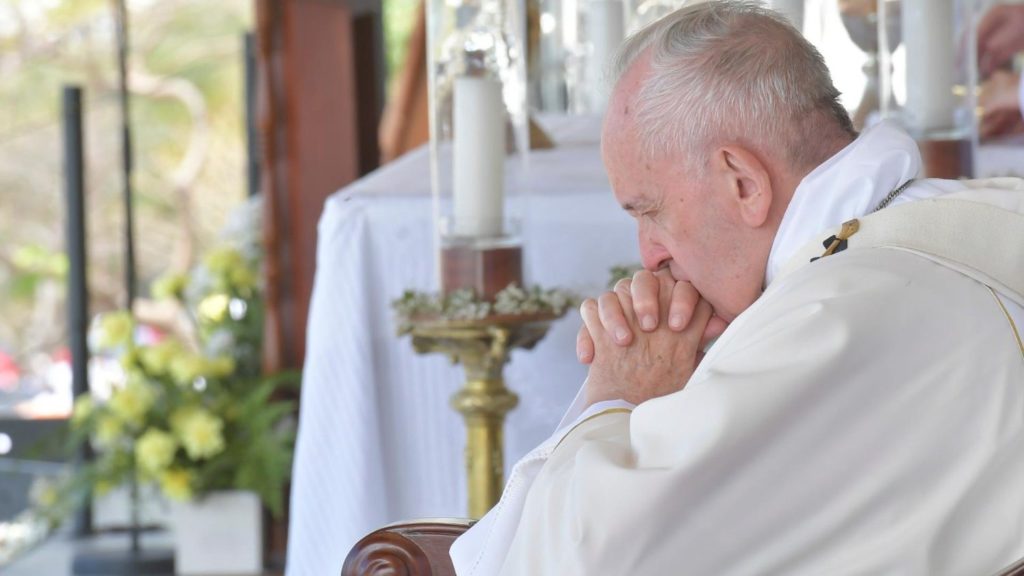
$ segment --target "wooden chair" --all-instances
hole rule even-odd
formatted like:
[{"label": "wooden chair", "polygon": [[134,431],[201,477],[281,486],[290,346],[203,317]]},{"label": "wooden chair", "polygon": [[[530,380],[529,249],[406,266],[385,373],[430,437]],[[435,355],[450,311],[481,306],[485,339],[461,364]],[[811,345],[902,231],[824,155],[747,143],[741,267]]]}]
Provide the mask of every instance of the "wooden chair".
[{"label": "wooden chair", "polygon": [[450,545],[474,523],[470,520],[460,519],[429,519],[396,523],[372,532],[357,542],[346,559],[342,569],[342,576],[456,576],[449,554]]},{"label": "wooden chair", "polygon": [[[459,519],[430,519],[397,523],[372,532],[357,543],[348,555],[342,570],[342,576],[456,576],[448,552],[453,541],[470,527],[474,521]],[[992,576],[1024,576],[1024,558],[1012,565]]]}]

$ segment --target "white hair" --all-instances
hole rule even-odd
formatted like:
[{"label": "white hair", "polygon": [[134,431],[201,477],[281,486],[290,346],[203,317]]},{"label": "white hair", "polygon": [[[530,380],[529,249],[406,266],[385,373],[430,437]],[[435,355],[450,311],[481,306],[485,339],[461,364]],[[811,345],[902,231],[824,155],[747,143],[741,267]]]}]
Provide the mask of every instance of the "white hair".
[{"label": "white hair", "polygon": [[849,138],[856,136],[846,110],[838,102],[839,93],[834,86],[822,57],[783,16],[752,1],[716,0],[683,7],[631,35],[620,48],[610,72],[614,85],[649,48],[651,72],[642,84],[633,104],[641,146],[648,157],[656,158],[675,151],[687,153],[691,159],[703,166],[711,149],[719,142],[740,142],[770,155],[781,152],[793,167],[815,166],[834,151],[826,146],[837,136]]}]

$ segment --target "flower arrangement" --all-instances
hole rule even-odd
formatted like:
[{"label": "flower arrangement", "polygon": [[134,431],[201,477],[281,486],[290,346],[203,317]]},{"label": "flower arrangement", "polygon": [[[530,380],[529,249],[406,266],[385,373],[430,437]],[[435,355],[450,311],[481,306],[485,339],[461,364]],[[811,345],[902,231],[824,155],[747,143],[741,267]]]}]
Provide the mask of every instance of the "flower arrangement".
[{"label": "flower arrangement", "polygon": [[[95,347],[118,357],[124,376],[103,402],[86,395],[76,401],[71,421],[72,442],[90,441],[97,457],[66,481],[67,494],[83,493],[85,487],[100,493],[129,482],[155,486],[168,499],[186,501],[216,490],[237,489],[254,491],[275,516],[282,510],[282,488],[290,472],[294,439],[293,402],[274,400],[275,390],[298,381],[296,373],[262,376],[260,352],[263,326],[262,291],[259,281],[262,256],[258,239],[229,231],[223,244],[213,248],[189,274],[163,277],[151,286],[154,299],[175,302],[176,316],[185,318],[186,331],[141,342],[139,321],[126,311],[101,316],[90,337]],[[258,205],[247,206],[253,214],[258,214]]]}]

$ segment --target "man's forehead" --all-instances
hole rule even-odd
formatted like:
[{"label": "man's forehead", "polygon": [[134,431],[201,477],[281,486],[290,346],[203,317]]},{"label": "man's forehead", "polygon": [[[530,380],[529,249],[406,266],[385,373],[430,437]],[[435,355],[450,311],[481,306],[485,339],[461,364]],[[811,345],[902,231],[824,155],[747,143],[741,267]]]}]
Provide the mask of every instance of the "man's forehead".
[{"label": "man's forehead", "polygon": [[627,69],[612,88],[608,106],[605,116],[605,128],[613,127],[621,123],[631,123],[635,116],[635,102],[650,72],[650,58],[648,49],[643,52]]},{"label": "man's forehead", "polygon": [[650,70],[650,49],[643,51],[619,79],[613,88],[604,117],[601,142],[603,154],[607,162],[610,154],[617,156],[636,152],[638,142],[636,120],[637,110],[636,99]]}]

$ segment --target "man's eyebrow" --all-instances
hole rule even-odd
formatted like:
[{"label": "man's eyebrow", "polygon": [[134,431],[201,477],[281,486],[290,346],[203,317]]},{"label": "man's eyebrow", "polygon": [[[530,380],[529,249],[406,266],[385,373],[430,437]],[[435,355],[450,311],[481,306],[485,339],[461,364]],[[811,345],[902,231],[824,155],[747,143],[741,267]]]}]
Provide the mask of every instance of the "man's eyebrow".
[{"label": "man's eyebrow", "polygon": [[646,209],[649,205],[649,203],[641,199],[624,202],[621,206],[624,211],[629,212],[641,212]]}]

